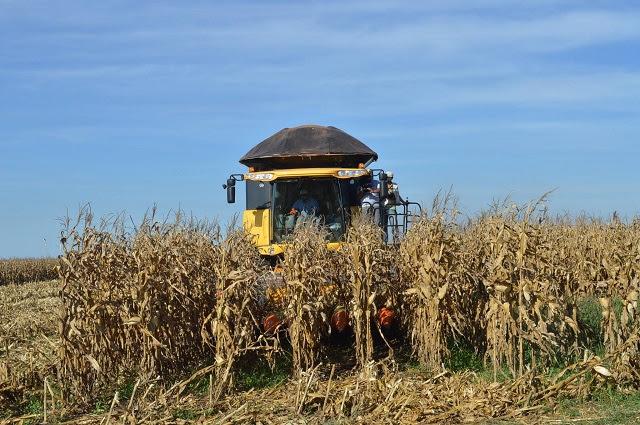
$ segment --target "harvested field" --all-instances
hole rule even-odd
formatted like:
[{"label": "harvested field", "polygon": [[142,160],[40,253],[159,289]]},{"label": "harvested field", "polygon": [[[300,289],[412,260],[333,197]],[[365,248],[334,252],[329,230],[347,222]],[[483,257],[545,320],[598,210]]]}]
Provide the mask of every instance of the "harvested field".
[{"label": "harvested field", "polygon": [[[216,423],[313,423],[334,422],[453,423],[494,419],[533,422],[556,418],[565,399],[588,400],[604,390],[634,398],[640,387],[640,331],[636,317],[640,278],[640,222],[549,219],[536,205],[492,211],[461,225],[454,211],[438,203],[417,223],[398,247],[379,244],[375,226],[357,221],[340,252],[326,250],[321,229],[312,224],[297,229],[280,265],[281,286],[266,288],[274,274],[242,231],[221,232],[217,226],[182,221],[159,223],[150,218],[131,231],[118,222],[95,225],[88,214],[68,227],[59,283],[2,287],[2,359],[0,365],[0,412],[9,420],[72,419],[81,423],[144,423],[198,421]],[[337,332],[333,321],[336,311],[349,318],[344,331]],[[21,305],[25,315],[10,313]],[[275,318],[267,327],[264,317]]]},{"label": "harvested field", "polygon": [[61,300],[59,296],[59,281],[48,281],[16,285],[12,284],[0,287],[0,409],[1,417],[15,414],[26,410],[34,392],[43,387],[45,377],[54,376],[58,357]]}]

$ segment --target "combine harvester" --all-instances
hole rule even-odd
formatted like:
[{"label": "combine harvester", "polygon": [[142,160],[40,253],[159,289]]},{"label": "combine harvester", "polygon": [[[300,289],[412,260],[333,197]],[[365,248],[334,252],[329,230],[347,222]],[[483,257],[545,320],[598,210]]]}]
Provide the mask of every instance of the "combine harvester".
[{"label": "combine harvester", "polygon": [[[421,206],[417,203],[402,199],[391,172],[368,168],[378,157],[377,153],[360,141],[343,131],[332,126],[305,125],[282,130],[261,142],[244,155],[239,162],[249,168],[247,173],[230,175],[225,185],[228,203],[235,203],[237,181],[244,181],[246,185],[246,207],[243,213],[243,226],[251,234],[259,251],[273,266],[277,276],[278,262],[286,248],[286,241],[295,228],[297,223],[310,218],[325,226],[328,236],[327,245],[329,249],[340,249],[352,217],[361,213],[369,214],[381,228],[386,243],[398,243],[410,226],[413,219],[421,213]],[[333,315],[331,322],[333,331],[340,332],[347,326],[348,318],[345,309],[339,309]],[[280,325],[281,321],[276,314],[269,314],[262,320],[265,331],[271,331]],[[388,323],[394,312],[381,310],[379,317],[380,324]],[[269,284],[272,289],[281,285],[276,276]]]}]

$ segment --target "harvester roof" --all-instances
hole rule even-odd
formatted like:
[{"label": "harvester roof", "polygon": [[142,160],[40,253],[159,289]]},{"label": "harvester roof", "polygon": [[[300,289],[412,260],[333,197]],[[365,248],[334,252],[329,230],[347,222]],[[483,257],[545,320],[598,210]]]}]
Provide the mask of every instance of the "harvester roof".
[{"label": "harvester roof", "polygon": [[339,129],[331,126],[309,125],[303,125],[292,128],[284,128],[255,146],[240,159],[240,163],[249,166],[254,167],[258,170],[288,168],[327,167],[343,167],[355,168],[361,163],[365,163],[371,160],[377,160],[378,154],[354,137]]}]

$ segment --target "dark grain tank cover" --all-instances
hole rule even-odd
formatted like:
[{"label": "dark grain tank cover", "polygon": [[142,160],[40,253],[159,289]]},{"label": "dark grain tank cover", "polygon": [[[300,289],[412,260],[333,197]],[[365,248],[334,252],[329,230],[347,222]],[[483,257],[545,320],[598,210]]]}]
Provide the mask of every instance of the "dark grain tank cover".
[{"label": "dark grain tank cover", "polygon": [[354,137],[339,129],[331,126],[309,125],[303,125],[292,128],[285,128],[255,146],[240,159],[240,163],[261,170],[285,168],[336,167],[355,168],[359,164],[377,160],[378,154]]}]

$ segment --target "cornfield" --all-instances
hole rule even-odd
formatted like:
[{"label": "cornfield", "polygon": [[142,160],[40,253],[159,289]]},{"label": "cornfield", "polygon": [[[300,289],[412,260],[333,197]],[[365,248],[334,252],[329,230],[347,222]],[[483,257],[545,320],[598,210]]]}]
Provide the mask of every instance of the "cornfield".
[{"label": "cornfield", "polygon": [[0,259],[0,286],[10,284],[17,284],[29,282],[35,282],[56,279],[58,276],[56,269],[59,260],[52,258],[14,258],[10,259]]},{"label": "cornfield", "polygon": [[[261,259],[249,236],[240,230],[176,218],[161,222],[151,215],[133,230],[118,220],[96,224],[88,211],[66,226],[63,255],[58,271],[61,281],[59,322],[58,357],[35,374],[9,360],[0,360],[0,406],[23,397],[35,392],[49,400],[49,406],[70,414],[106,399],[108,407],[99,419],[134,423],[174,421],[176,409],[189,408],[220,422],[280,422],[304,416],[315,424],[330,419],[367,422],[380,420],[405,423],[477,420],[484,418],[512,418],[531,414],[563,397],[585,397],[603,386],[628,391],[640,389],[640,331],[637,314],[640,285],[640,221],[553,218],[538,204],[495,208],[463,223],[450,200],[438,201],[416,222],[399,245],[383,245],[379,228],[362,217],[355,220],[340,251],[328,251],[322,228],[313,222],[298,227],[288,242],[289,248],[274,269]],[[261,361],[275,370],[279,363],[288,367],[289,383],[264,393],[240,391],[237,377]],[[470,370],[452,371],[448,366],[456,352],[467,347],[491,372],[493,379],[483,380]],[[4,327],[0,347],[17,346],[15,331]],[[427,374],[420,380],[406,372],[406,356]],[[4,349],[3,359],[15,348]]]}]

